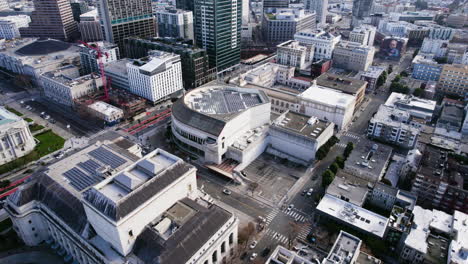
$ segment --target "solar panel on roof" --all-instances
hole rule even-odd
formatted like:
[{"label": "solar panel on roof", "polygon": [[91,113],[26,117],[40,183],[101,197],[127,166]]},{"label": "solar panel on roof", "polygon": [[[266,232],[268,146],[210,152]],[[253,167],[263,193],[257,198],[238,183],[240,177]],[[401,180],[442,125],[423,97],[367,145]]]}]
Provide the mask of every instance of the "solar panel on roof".
[{"label": "solar panel on roof", "polygon": [[108,150],[102,147],[100,147],[90,152],[89,151],[89,155],[101,162],[109,166],[114,169],[117,168],[122,165],[127,161]]},{"label": "solar panel on roof", "polygon": [[86,160],[88,161],[78,163],[77,166],[83,169],[90,174],[94,174],[99,167],[101,167],[102,166],[93,160]]},{"label": "solar panel on roof", "polygon": [[81,170],[75,167],[63,173],[64,176],[69,180],[71,185],[76,189],[79,191],[81,191],[86,188],[95,184],[102,180],[102,178],[98,176],[91,174],[87,174],[85,173]]}]

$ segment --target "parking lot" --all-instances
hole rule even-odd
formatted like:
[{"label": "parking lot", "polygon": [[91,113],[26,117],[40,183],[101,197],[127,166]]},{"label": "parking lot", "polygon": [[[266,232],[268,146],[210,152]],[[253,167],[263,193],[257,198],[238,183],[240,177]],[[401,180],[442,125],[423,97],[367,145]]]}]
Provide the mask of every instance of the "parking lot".
[{"label": "parking lot", "polygon": [[288,192],[291,187],[293,186],[297,179],[305,173],[306,169],[305,167],[292,163],[286,160],[277,158],[269,154],[265,153],[261,155],[243,170],[246,174],[248,179],[259,184],[255,191],[256,195],[273,203],[278,204]]}]

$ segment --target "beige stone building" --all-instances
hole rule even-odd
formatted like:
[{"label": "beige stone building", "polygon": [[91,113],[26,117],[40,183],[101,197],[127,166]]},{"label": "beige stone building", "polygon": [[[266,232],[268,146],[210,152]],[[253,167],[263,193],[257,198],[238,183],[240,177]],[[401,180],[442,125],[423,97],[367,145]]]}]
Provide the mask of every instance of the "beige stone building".
[{"label": "beige stone building", "polygon": [[468,91],[468,65],[454,64],[444,64],[438,83],[437,90],[440,92],[448,94],[452,94],[461,96],[465,96]]}]

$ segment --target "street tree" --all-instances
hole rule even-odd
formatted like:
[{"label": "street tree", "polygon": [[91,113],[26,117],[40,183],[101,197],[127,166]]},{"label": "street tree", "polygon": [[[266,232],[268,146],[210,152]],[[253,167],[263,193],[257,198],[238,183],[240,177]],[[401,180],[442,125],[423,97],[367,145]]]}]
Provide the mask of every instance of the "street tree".
[{"label": "street tree", "polygon": [[300,223],[295,222],[291,221],[289,224],[287,232],[288,243],[287,244],[289,250],[291,250],[294,242],[298,236],[302,226]]},{"label": "street tree", "polygon": [[248,189],[250,190],[252,197],[255,191],[259,186],[260,185],[256,182],[251,182],[248,187]]},{"label": "street tree", "polygon": [[339,165],[335,162],[334,163],[330,165],[330,170],[335,174],[337,173],[339,169]]},{"label": "street tree", "polygon": [[343,169],[344,167],[345,160],[344,159],[342,156],[338,156],[335,158],[335,162],[339,167],[339,168]]},{"label": "street tree", "polygon": [[326,188],[327,187],[331,184],[335,176],[335,175],[331,170],[327,169],[322,175],[322,187]]},{"label": "street tree", "polygon": [[238,241],[241,249],[242,248],[244,252],[247,248],[247,247],[252,240],[255,236],[256,234],[256,230],[255,225],[253,222],[249,222],[248,224],[238,231]]}]

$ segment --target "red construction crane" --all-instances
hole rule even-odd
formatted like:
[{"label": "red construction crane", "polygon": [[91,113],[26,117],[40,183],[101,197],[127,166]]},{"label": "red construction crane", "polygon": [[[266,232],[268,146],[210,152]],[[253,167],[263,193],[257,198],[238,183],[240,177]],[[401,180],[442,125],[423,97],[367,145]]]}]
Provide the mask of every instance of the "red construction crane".
[{"label": "red construction crane", "polygon": [[104,69],[104,64],[102,60],[102,55],[106,56],[107,59],[109,55],[107,52],[102,52],[98,45],[90,45],[84,41],[78,40],[79,43],[95,51],[96,52],[96,56],[98,63],[103,86],[105,95],[103,99],[105,102],[109,101],[109,93],[108,93],[110,84],[107,80]]}]

